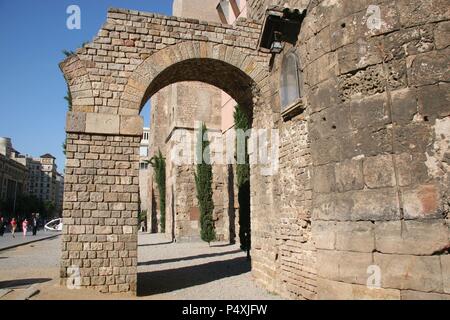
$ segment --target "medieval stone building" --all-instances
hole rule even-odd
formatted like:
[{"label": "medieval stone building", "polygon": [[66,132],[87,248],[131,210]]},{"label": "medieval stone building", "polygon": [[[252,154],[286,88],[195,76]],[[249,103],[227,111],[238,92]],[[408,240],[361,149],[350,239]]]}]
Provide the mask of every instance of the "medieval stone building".
[{"label": "medieval stone building", "polygon": [[[155,132],[151,142],[164,148],[167,156],[175,146],[170,142],[169,129],[191,126],[194,117],[213,123],[220,110],[212,93],[208,103],[170,111],[171,101],[187,88],[182,84],[174,91],[166,86],[186,81],[203,82],[223,90],[252,115],[252,133],[265,128],[274,137],[251,149],[251,199],[252,273],[257,281],[267,289],[291,299],[366,298],[398,299],[419,298],[448,299],[450,295],[449,168],[450,105],[449,100],[450,12],[447,0],[420,1],[416,0],[366,1],[328,0],[266,1],[249,0],[246,7],[248,19],[238,19],[233,25],[120,9],[110,9],[105,23],[94,40],[60,64],[73,96],[73,111],[68,113],[66,129],[68,150],[65,176],[64,227],[61,273],[63,281],[75,268],[80,271],[82,285],[105,292],[136,291],[137,267],[137,219],[139,204],[139,143],[142,133],[141,107],[152,97],[157,100],[158,110],[153,113],[153,123],[165,122],[165,132]],[[168,189],[194,196],[189,180],[193,170],[170,164],[167,171],[176,179],[167,183]],[[184,229],[194,228],[191,220],[195,213],[179,210],[185,221]],[[261,148],[269,150],[270,161],[260,162]],[[166,213],[178,210],[171,197]],[[210,104],[209,112],[196,112]],[[227,215],[227,204],[223,203],[222,214]]]}]

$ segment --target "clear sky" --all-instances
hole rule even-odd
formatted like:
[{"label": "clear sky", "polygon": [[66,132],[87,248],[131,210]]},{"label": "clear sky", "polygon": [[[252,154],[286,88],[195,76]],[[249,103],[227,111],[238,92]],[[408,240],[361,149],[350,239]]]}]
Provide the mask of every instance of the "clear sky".
[{"label": "clear sky", "polygon": [[[50,153],[56,157],[59,171],[63,170],[65,159],[61,148],[65,138],[65,117],[67,110],[67,104],[64,98],[67,89],[65,81],[58,65],[64,58],[62,50],[74,50],[86,41],[91,41],[105,21],[108,7],[118,7],[159,13],[170,15],[172,11],[172,0],[14,0],[0,0],[0,137],[11,137],[14,148],[23,154],[35,156]],[[72,4],[81,7],[81,30],[68,30],[65,22],[69,16],[66,12],[67,7]],[[149,107],[141,111],[147,126],[149,122]]]}]

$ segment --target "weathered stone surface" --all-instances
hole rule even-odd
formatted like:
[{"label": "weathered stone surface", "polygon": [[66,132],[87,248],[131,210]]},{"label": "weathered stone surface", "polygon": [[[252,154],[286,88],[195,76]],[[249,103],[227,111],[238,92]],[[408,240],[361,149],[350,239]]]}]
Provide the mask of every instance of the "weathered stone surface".
[{"label": "weathered stone surface", "polygon": [[322,250],[318,250],[317,253],[317,264],[316,262],[317,271],[320,276],[330,280],[340,281],[348,283],[362,284],[366,284],[368,276],[367,271],[368,267],[373,264],[372,257],[372,253],[348,252],[344,251]]},{"label": "weathered stone surface", "polygon": [[450,294],[450,255],[441,255],[440,258],[441,259],[442,273],[444,291],[446,294]]},{"label": "weathered stone surface", "polygon": [[437,28],[436,26],[434,33],[435,43],[437,49],[443,49],[449,46],[450,44],[450,21],[445,21],[447,22],[442,22],[437,24]]},{"label": "weathered stone surface", "polygon": [[66,132],[82,133],[85,132],[86,126],[86,114],[81,112],[69,112],[67,113],[66,124]]},{"label": "weathered stone surface", "polygon": [[384,253],[422,255],[432,255],[436,252],[440,251],[444,248],[450,246],[449,233],[449,228],[441,220],[432,220],[428,221],[401,221],[375,222],[375,242],[377,252]]},{"label": "weathered stone surface", "polygon": [[448,19],[450,18],[450,13],[448,9],[448,4],[446,0],[437,0],[429,1],[425,2],[420,0],[397,0],[397,4],[399,11],[400,19],[402,26],[407,27],[437,21]]},{"label": "weathered stone surface", "polygon": [[336,223],[332,221],[315,221],[312,225],[312,230],[311,230],[314,241],[316,248],[321,249],[326,249],[331,250],[335,249],[336,235]]},{"label": "weathered stone surface", "polygon": [[426,292],[443,292],[443,288],[442,277],[437,275],[441,275],[441,268],[439,258],[438,256],[422,256],[404,255],[382,254],[374,253],[374,264],[379,266],[381,270],[382,288],[397,288],[403,290],[414,290]]},{"label": "weathered stone surface", "polygon": [[323,165],[325,166],[316,167],[314,168],[313,181],[313,191],[320,193],[329,193],[335,190],[335,174],[333,165]]},{"label": "weathered stone surface", "polygon": [[358,160],[347,160],[335,165],[335,169],[336,187],[339,192],[343,192],[353,190],[361,190],[364,186],[363,174],[362,165],[362,161]]},{"label": "weathered stone surface", "polygon": [[336,220],[343,221],[353,220],[360,221],[372,221],[395,220],[399,218],[400,216],[397,203],[395,190],[391,189],[379,189],[377,190],[365,190],[352,192],[348,192],[336,196],[334,207]]},{"label": "weathered stone surface", "polygon": [[110,114],[88,113],[86,115],[86,133],[99,134],[119,134],[119,127],[120,119],[118,115]]},{"label": "weathered stone surface", "polygon": [[449,294],[427,293],[418,291],[406,290],[401,290],[401,299],[404,300],[450,300],[450,294]]},{"label": "weathered stone surface", "polygon": [[369,288],[365,285],[351,284],[335,281],[319,278],[317,282],[318,296],[318,300],[373,300],[400,300],[400,290],[377,288]]},{"label": "weathered stone surface", "polygon": [[408,88],[408,89],[397,90],[392,93],[392,121],[397,124],[407,124],[411,122],[414,118],[418,111],[417,101],[416,94],[413,90]]},{"label": "weathered stone surface", "polygon": [[379,155],[381,156],[365,158],[363,161],[364,180],[367,187],[372,189],[376,188],[389,187],[395,186],[396,182],[392,155]]},{"label": "weathered stone surface", "polygon": [[374,224],[370,222],[337,222],[335,227],[336,237],[336,250],[346,251],[367,252],[371,252],[375,249],[374,232]]},{"label": "weathered stone surface", "polygon": [[120,119],[120,134],[125,135],[141,136],[142,134],[143,122],[143,118],[139,116],[121,116]]},{"label": "weathered stone surface", "polygon": [[406,219],[428,219],[437,218],[441,217],[438,190],[437,186],[431,185],[422,185],[415,188],[411,188],[403,190],[403,198],[404,214]]},{"label": "weathered stone surface", "polygon": [[441,82],[441,83],[435,85],[429,86],[424,86],[418,89],[418,96],[419,112],[423,117],[427,117],[428,121],[432,121],[438,118],[450,115],[450,84]]},{"label": "weathered stone surface", "polygon": [[450,71],[447,66],[450,64],[450,48],[438,51],[434,51],[422,54],[412,57],[409,63],[411,66],[408,72],[408,80],[409,84],[419,86],[437,84],[435,83],[449,81],[450,77]]}]

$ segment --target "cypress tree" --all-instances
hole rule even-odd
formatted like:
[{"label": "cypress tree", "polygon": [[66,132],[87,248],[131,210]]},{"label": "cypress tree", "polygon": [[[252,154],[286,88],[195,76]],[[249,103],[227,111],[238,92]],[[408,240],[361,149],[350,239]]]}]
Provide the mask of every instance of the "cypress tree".
[{"label": "cypress tree", "polygon": [[[250,258],[251,239],[250,208],[250,171],[248,151],[248,145],[247,138],[245,137],[243,150],[245,154],[245,163],[238,163],[236,169],[238,193],[239,209],[239,228],[240,246],[242,250],[247,251],[247,257]],[[235,108],[234,117],[235,129],[246,132],[250,127],[247,115],[242,110],[238,104]],[[238,139],[236,135],[236,152],[243,149],[237,146],[238,142]]]},{"label": "cypress tree", "polygon": [[214,227],[213,214],[214,205],[213,201],[212,182],[212,165],[210,164],[209,147],[209,142],[206,135],[207,130],[206,125],[202,123],[197,141],[197,158],[199,159],[196,170],[195,176],[196,190],[200,213],[201,239],[209,244],[211,241],[215,240],[216,236]]},{"label": "cypress tree", "polygon": [[158,155],[154,156],[148,161],[154,169],[155,178],[158,188],[159,193],[160,211],[160,220],[161,232],[165,234],[165,217],[166,209],[165,211],[166,203],[166,166],[165,159],[159,149]]}]

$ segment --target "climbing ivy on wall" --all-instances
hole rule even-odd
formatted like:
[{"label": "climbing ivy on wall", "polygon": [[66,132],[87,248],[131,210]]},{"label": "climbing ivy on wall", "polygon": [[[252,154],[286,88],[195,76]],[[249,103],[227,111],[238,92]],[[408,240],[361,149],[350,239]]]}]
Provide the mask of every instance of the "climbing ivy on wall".
[{"label": "climbing ivy on wall", "polygon": [[[245,155],[245,163],[238,163],[236,166],[237,184],[238,190],[239,212],[239,230],[240,244],[242,250],[247,251],[248,259],[250,256],[251,238],[250,236],[251,232],[250,227],[250,171],[248,151],[248,142],[246,137],[244,143],[244,148],[238,148],[238,136],[236,136],[236,152],[240,151],[244,151]],[[241,130],[245,133],[250,127],[248,118],[239,105],[236,105],[234,113],[234,123],[236,131]]]},{"label": "climbing ivy on wall", "polygon": [[201,233],[201,239],[204,241],[209,243],[216,239],[213,217],[213,211],[214,207],[212,185],[212,166],[209,160],[209,142],[206,135],[207,129],[206,125],[203,123],[199,130],[199,135],[197,141],[197,146],[196,148],[198,161],[195,176],[196,189],[198,202],[199,202]]},{"label": "climbing ivy on wall", "polygon": [[161,232],[165,234],[165,224],[166,220],[165,216],[166,210],[165,211],[166,205],[166,161],[162,154],[160,150],[159,150],[158,154],[154,156],[148,161],[154,170],[155,177],[159,192],[160,212],[160,220]]}]

